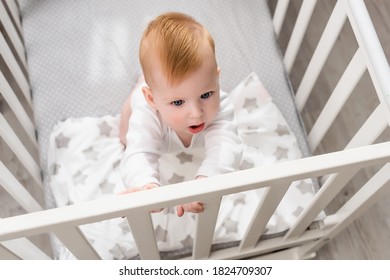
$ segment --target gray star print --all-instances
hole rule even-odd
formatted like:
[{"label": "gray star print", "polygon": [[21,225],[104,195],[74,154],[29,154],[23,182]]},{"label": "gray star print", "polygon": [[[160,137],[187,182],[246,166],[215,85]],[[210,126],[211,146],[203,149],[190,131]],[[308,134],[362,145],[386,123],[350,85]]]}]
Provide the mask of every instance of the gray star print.
[{"label": "gray star print", "polygon": [[99,186],[102,192],[103,193],[109,194],[114,192],[113,191],[115,186],[115,185],[116,184],[110,183],[107,181],[109,180],[104,180],[106,181],[102,182]]},{"label": "gray star print", "polygon": [[258,109],[257,99],[255,98],[246,98],[243,107],[248,110],[249,114],[250,113],[254,110]]},{"label": "gray star print", "polygon": [[193,243],[193,238],[189,235],[187,235],[186,238],[179,242],[183,245],[184,248],[189,247],[191,247]]},{"label": "gray star print", "polygon": [[233,204],[235,205],[233,206],[236,206],[240,204],[245,205],[245,199],[246,195],[245,194],[241,194],[236,196],[238,197],[235,199]]},{"label": "gray star print", "polygon": [[240,169],[242,170],[249,169],[254,167],[254,163],[250,162],[246,160],[242,160],[244,161],[241,163]]},{"label": "gray star print", "polygon": [[275,152],[274,151],[274,156],[279,160],[283,158],[288,158],[288,149],[283,148],[279,147],[278,146]]},{"label": "gray star print", "polygon": [[276,131],[276,133],[280,136],[286,135],[290,135],[290,132],[288,127],[284,125],[278,124]]},{"label": "gray star print", "polygon": [[177,183],[182,182],[184,181],[185,177],[177,175],[175,172],[173,175],[168,181],[169,184],[173,184]]},{"label": "gray star print", "polygon": [[183,152],[179,153],[176,157],[180,160],[180,164],[183,164],[187,162],[192,162],[193,156],[185,153]]},{"label": "gray star print", "polygon": [[65,134],[61,133],[55,138],[55,142],[58,149],[65,148],[67,148],[69,143],[71,139],[68,137],[67,137],[63,135]]},{"label": "gray star print", "polygon": [[98,125],[99,130],[101,135],[104,136],[102,135],[109,137],[110,135],[110,133],[112,129],[107,123],[106,121],[103,122]]},{"label": "gray star print", "polygon": [[168,234],[167,230],[164,230],[159,224],[155,230],[156,241],[159,242],[157,241],[166,242],[167,240],[167,232]]},{"label": "gray star print", "polygon": [[238,222],[233,220],[229,218],[227,218],[223,224],[222,226],[225,228],[227,234],[228,233],[236,233],[237,231]]},{"label": "gray star print", "polygon": [[312,184],[308,183],[304,181],[302,181],[298,184],[300,185],[295,186],[301,191],[302,194],[310,193],[309,194],[313,192],[313,188]]},{"label": "gray star print", "polygon": [[304,209],[300,206],[297,207],[297,208],[293,213],[294,216],[297,217],[301,214]]},{"label": "gray star print", "polygon": [[91,147],[83,151],[83,153],[86,159],[97,160],[98,152],[93,149],[93,147]]},{"label": "gray star print", "polygon": [[86,178],[87,180],[87,175],[84,174],[80,171],[79,171],[73,176],[73,180],[75,184],[85,184]]}]

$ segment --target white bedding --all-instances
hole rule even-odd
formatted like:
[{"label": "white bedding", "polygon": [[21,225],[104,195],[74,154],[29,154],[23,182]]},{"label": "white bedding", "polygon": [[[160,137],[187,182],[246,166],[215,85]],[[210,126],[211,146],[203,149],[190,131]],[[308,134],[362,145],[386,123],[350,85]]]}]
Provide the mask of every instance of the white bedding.
[{"label": "white bedding", "polygon": [[[124,149],[119,140],[118,135],[119,116],[107,116],[102,117],[69,119],[57,124],[50,136],[48,159],[49,173],[49,184],[58,207],[114,195],[124,189],[119,174],[119,165]],[[237,86],[230,94],[235,110],[240,136],[245,144],[244,154],[240,169],[245,169],[287,160],[300,158],[301,154],[295,137],[291,132],[285,120],[268,93],[256,75],[252,73]],[[262,197],[262,189],[228,196],[223,198],[213,240],[213,244],[228,244],[241,239],[254,211]],[[84,226],[80,228],[103,259],[125,259],[137,257],[138,252],[125,219],[119,218]],[[156,238],[161,252],[185,253],[192,245],[194,234],[194,214],[186,214],[179,219],[173,209],[169,208],[161,212],[152,214]],[[314,193],[314,187],[310,179],[292,184],[267,226],[266,235],[282,233],[294,222]],[[160,165],[161,181],[167,184],[193,179],[198,166],[202,159],[200,151],[163,155]],[[63,247],[58,254],[60,259],[73,258]]]}]

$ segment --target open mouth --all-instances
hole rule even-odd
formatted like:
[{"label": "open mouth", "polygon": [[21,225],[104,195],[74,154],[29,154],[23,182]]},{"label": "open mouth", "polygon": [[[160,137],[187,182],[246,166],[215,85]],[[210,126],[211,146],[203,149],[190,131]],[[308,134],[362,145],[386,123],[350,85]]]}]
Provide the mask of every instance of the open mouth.
[{"label": "open mouth", "polygon": [[191,126],[188,128],[191,133],[195,134],[200,132],[203,131],[204,127],[205,127],[205,123],[201,123],[203,124]]}]

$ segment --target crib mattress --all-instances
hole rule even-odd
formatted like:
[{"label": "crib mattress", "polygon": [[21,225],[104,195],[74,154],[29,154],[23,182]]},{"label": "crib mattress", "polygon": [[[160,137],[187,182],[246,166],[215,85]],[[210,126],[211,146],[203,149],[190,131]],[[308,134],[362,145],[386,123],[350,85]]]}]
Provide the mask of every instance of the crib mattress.
[{"label": "crib mattress", "polygon": [[19,0],[23,22],[23,29],[33,98],[34,114],[40,148],[40,159],[44,180],[47,208],[56,206],[49,184],[50,178],[48,160],[49,139],[57,122],[69,119],[78,119],[87,117],[98,118],[108,115],[112,116],[118,114],[123,103],[138,79],[141,72],[138,60],[138,45],[143,30],[151,19],[165,11],[180,11],[191,15],[207,27],[215,40],[217,61],[221,69],[220,81],[222,90],[229,92],[251,72],[256,72],[295,136],[299,147],[305,157],[309,154],[304,131],[294,103],[290,85],[285,73],[278,45],[275,39],[272,23],[266,0],[252,1],[223,0],[207,1],[156,0],[138,1],[116,0],[115,4],[107,0],[71,0],[67,1]]}]

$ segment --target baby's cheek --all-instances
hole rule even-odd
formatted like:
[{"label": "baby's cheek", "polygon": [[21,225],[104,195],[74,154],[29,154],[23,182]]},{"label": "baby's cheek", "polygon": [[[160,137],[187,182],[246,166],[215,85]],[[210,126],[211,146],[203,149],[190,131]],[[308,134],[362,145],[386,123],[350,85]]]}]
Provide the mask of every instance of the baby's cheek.
[{"label": "baby's cheek", "polygon": [[217,115],[219,110],[220,105],[219,102],[212,102],[214,103],[210,106],[209,111],[209,116],[214,119]]},{"label": "baby's cheek", "polygon": [[172,113],[172,117],[175,123],[178,124],[183,124],[185,121],[185,116],[183,114],[177,113]]},{"label": "baby's cheek", "polygon": [[183,123],[185,117],[179,112],[175,110],[169,110],[171,111],[167,112],[167,118],[168,122],[172,125],[181,125],[179,124]]}]

